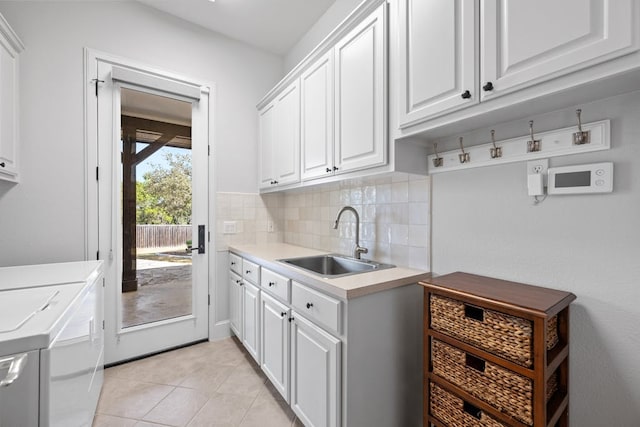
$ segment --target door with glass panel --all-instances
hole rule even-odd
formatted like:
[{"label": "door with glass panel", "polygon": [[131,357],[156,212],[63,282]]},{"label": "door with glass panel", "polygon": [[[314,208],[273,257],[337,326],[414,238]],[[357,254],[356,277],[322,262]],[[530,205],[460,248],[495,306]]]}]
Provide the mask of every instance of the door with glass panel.
[{"label": "door with glass panel", "polygon": [[98,98],[98,163],[100,172],[98,204],[99,226],[98,237],[101,257],[107,261],[107,287],[105,309],[105,362],[109,364],[208,338],[208,143],[209,130],[208,109],[209,96],[208,89],[172,77],[97,60]]}]

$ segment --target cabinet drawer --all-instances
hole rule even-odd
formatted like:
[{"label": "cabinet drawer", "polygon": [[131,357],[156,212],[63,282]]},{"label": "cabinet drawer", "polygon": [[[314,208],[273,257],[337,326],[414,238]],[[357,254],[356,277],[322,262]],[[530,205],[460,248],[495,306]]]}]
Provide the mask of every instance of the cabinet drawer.
[{"label": "cabinet drawer", "polygon": [[233,253],[229,253],[229,266],[231,270],[240,275],[242,275],[242,258],[239,256]]},{"label": "cabinet drawer", "polygon": [[533,425],[533,381],[499,366],[437,340],[433,339],[431,343],[431,360],[433,373],[460,387],[475,397],[486,402],[500,411],[528,425]]},{"label": "cabinet drawer", "polygon": [[340,301],[325,295],[293,281],[292,284],[292,304],[295,309],[306,316],[316,320],[336,331],[340,332],[340,314],[341,306]]},{"label": "cabinet drawer", "polygon": [[288,303],[290,300],[289,296],[290,294],[290,284],[291,280],[279,274],[273,272],[267,269],[263,268],[261,274],[261,278],[260,283],[262,288],[275,295]]},{"label": "cabinet drawer", "polygon": [[[529,320],[477,306],[453,299],[431,294],[430,303],[431,328],[523,366],[531,367],[533,363],[533,323]],[[558,341],[557,328],[549,327],[547,335],[547,349],[553,348]],[[555,319],[549,319],[548,326],[556,325]]]},{"label": "cabinet drawer", "polygon": [[252,283],[256,285],[260,284],[259,280],[260,276],[260,265],[256,264],[245,259],[242,259],[242,274],[243,278]]},{"label": "cabinet drawer", "polygon": [[488,415],[483,411],[444,389],[432,382],[429,383],[430,390],[429,409],[430,415],[440,420],[445,426],[486,427],[507,427],[507,425],[500,422]]}]

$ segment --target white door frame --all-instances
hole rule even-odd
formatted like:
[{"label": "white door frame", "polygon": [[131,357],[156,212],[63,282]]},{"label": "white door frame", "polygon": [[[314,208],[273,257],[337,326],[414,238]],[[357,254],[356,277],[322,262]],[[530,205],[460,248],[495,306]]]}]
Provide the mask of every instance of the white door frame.
[{"label": "white door frame", "polygon": [[[207,233],[210,237],[206,243],[208,271],[204,272],[207,282],[207,291],[210,298],[213,294],[216,272],[215,227],[215,199],[212,195],[215,188],[214,158],[211,147],[214,141],[214,105],[215,85],[211,83],[189,78],[142,64],[136,61],[85,48],[84,53],[84,72],[85,174],[86,179],[85,192],[85,259],[104,259],[106,272],[111,270],[112,277],[107,279],[105,298],[112,298],[111,304],[119,310],[118,292],[115,285],[119,282],[116,275],[117,258],[106,247],[114,247],[113,240],[105,245],[105,238],[99,239],[99,228],[105,225],[105,218],[100,218],[98,176],[104,181],[113,175],[113,171],[98,171],[99,156],[98,133],[101,123],[98,123],[98,98],[95,91],[111,83],[107,76],[98,75],[98,61],[145,74],[155,78],[165,79],[172,84],[194,86],[200,89],[207,102],[208,114],[204,119],[208,121],[208,150],[210,155],[206,159],[208,172],[207,183]],[[194,315],[155,323],[152,327],[127,328],[125,332],[119,330],[119,313],[113,312],[105,312],[105,337],[116,337],[115,342],[121,341],[122,337],[135,335],[136,330],[145,329],[151,333],[149,340],[175,335],[184,322],[194,322]],[[118,351],[119,355],[115,356],[115,352],[105,345],[105,364],[136,357],[150,352],[135,340],[130,339],[125,342],[126,351]],[[197,339],[208,338],[213,329],[215,316],[215,303],[211,300],[207,312],[208,320],[205,324],[205,332]],[[183,344],[181,337],[172,342],[168,339],[165,349]],[[114,238],[115,227],[111,227],[110,240]],[[207,295],[200,295],[197,300],[207,299]]]}]

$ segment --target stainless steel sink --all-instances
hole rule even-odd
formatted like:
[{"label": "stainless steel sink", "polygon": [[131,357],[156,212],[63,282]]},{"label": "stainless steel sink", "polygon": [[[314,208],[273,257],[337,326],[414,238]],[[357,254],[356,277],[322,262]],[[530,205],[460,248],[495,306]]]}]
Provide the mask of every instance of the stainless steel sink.
[{"label": "stainless steel sink", "polygon": [[277,260],[291,265],[322,276],[333,278],[362,273],[391,268],[395,265],[378,263],[378,262],[360,259],[360,260],[339,255],[334,254],[286,259]]}]

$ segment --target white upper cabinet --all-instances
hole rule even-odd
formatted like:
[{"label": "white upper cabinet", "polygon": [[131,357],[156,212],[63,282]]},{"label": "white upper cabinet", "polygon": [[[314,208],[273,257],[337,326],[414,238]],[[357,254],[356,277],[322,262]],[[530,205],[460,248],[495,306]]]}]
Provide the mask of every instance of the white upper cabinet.
[{"label": "white upper cabinet", "polygon": [[273,147],[274,153],[274,166],[277,184],[282,185],[298,182],[300,179],[300,98],[298,81],[296,81],[277,97],[277,101],[275,105],[274,127],[274,143]]},{"label": "white upper cabinet", "polygon": [[[631,0],[562,0],[519,1],[497,0],[398,0],[398,51],[396,56],[398,81],[398,128],[403,129],[433,118],[578,71],[585,70],[597,64],[637,51],[637,5]],[[557,91],[569,88],[571,84],[563,83],[552,90]]]},{"label": "white upper cabinet", "polygon": [[4,18],[0,14],[0,179],[17,183],[19,174],[18,153],[18,61],[20,53],[25,47]]},{"label": "white upper cabinet", "polygon": [[260,120],[260,151],[261,155],[260,188],[270,188],[274,186],[295,183],[300,180],[300,94],[297,80],[276,96],[274,101],[269,104],[259,112]]},{"label": "white upper cabinet", "polygon": [[335,63],[335,164],[338,173],[386,164],[386,60],[387,33],[386,24],[386,3],[383,3],[336,44],[334,48]]},{"label": "white upper cabinet", "polygon": [[274,114],[274,109],[275,101],[265,107],[263,110],[259,111],[260,147],[260,188],[267,188],[274,185],[275,178],[275,174],[273,166],[274,160],[273,128]]},{"label": "white upper cabinet", "polygon": [[478,102],[478,72],[475,65],[476,57],[476,38],[478,25],[476,1],[460,0],[445,1],[439,0],[408,0],[400,2],[399,18],[401,23],[399,59],[400,69],[405,71],[399,73],[399,125],[403,127],[423,118]]},{"label": "white upper cabinet", "polygon": [[304,186],[314,179],[328,178],[344,173],[360,176],[375,168],[377,172],[391,172],[395,165],[389,164],[388,109],[388,1],[372,0],[363,2],[269,93],[259,104],[261,140],[261,157],[260,190],[274,190],[284,186]]},{"label": "white upper cabinet", "polygon": [[303,180],[326,176],[333,173],[334,159],[333,116],[334,112],[333,93],[333,51],[329,51],[301,75],[300,81],[301,103],[301,143],[302,159],[301,174]]},{"label": "white upper cabinet", "polygon": [[484,0],[481,4],[481,65],[482,87],[490,82],[493,88],[482,92],[483,100],[626,54],[637,49],[634,33],[636,25],[633,0],[561,0],[514,1],[500,0]]}]

